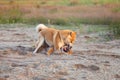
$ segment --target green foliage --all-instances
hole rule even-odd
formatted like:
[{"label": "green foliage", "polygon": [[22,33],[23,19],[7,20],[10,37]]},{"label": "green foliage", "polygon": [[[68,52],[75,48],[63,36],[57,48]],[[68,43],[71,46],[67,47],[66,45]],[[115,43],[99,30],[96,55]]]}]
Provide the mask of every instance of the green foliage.
[{"label": "green foliage", "polygon": [[4,12],[0,14],[0,23],[4,23],[2,24],[9,23],[18,23],[22,22],[22,17],[21,17],[23,14],[19,9],[18,7],[14,7],[8,10],[4,13]]},{"label": "green foliage", "polygon": [[115,7],[117,8],[113,8],[112,11],[113,12],[120,12],[120,7]]},{"label": "green foliage", "polygon": [[63,5],[67,6],[80,5],[95,5],[99,4],[100,5],[112,3],[120,3],[120,0],[33,0],[35,1],[31,0],[27,1],[28,0],[1,0],[0,3],[9,4],[15,4],[13,3],[22,4],[31,4],[32,3],[34,5],[38,5],[38,3],[41,5]]},{"label": "green foliage", "polygon": [[103,37],[104,41],[107,41],[116,39],[120,39],[120,23],[114,24],[115,23],[110,23],[112,24],[108,25],[108,28],[104,31],[106,32],[102,32],[102,30],[99,35],[102,37]]},{"label": "green foliage", "polygon": [[69,4],[71,6],[79,5],[79,1],[77,0],[71,0]]},{"label": "green foliage", "polygon": [[[111,22],[115,22],[113,24],[119,23],[120,21],[119,19],[117,19],[115,20],[115,18],[114,18],[114,21],[113,18],[110,17],[109,18],[108,17],[106,18],[104,16],[100,18],[96,18],[95,16],[94,18],[88,17],[85,18],[84,17],[82,18],[82,17],[76,17],[77,15],[76,14],[74,14],[74,12],[72,13],[72,10],[71,11],[69,10],[64,13],[63,11],[64,11],[64,8],[63,9],[61,9],[58,7],[57,6],[67,6],[66,8],[70,9],[70,8],[67,8],[71,6],[78,6],[78,5],[96,5],[97,4],[119,3],[120,2],[120,0],[35,0],[33,1],[33,0],[29,0],[28,2],[27,0],[2,0],[0,1],[1,4],[10,5],[9,6],[5,8],[5,11],[4,8],[3,9],[1,9],[1,11],[0,11],[0,23],[28,23],[28,24],[37,24],[37,23],[44,23],[45,24],[51,23],[51,24],[57,24],[57,25],[78,25],[82,23],[82,24],[103,24],[103,25],[109,25]],[[40,15],[39,17],[33,16],[37,14],[34,14],[34,12],[32,13],[32,11],[31,10],[29,10],[29,8],[34,7],[33,9],[36,8],[35,10],[39,10],[39,8],[41,8],[41,6],[46,6],[46,8],[50,8],[46,11],[46,13],[49,13],[50,15],[48,15],[47,16],[43,14],[43,15]],[[119,7],[110,8],[113,12],[120,12],[120,8]],[[56,13],[59,13],[60,12],[61,15],[65,16],[61,18],[59,17],[59,14]],[[56,16],[58,16],[58,17],[52,17],[51,14],[56,14]],[[68,12],[70,11],[70,13],[72,13],[72,16],[71,15],[69,16],[69,15],[67,15],[67,13],[69,14]],[[78,9],[75,10],[76,11],[75,13],[78,13]],[[30,17],[26,17],[28,15],[29,16],[29,13],[31,16]],[[29,4],[29,8],[28,7],[26,7],[26,5],[28,5]],[[20,6],[23,6],[23,8],[20,7]],[[48,5],[52,5],[52,7]],[[26,8],[28,8],[28,12]],[[42,16],[41,18],[40,16]],[[43,12],[44,12],[44,9]],[[114,15],[111,15],[114,16]],[[9,7],[10,6],[10,8]],[[79,14],[78,15],[79,16]]]},{"label": "green foliage", "polygon": [[111,24],[109,27],[109,33],[115,38],[120,38],[120,23],[118,24]]},{"label": "green foliage", "polygon": [[69,22],[73,23],[74,24],[82,24],[80,23],[85,24],[90,24],[101,25],[99,24],[106,25],[111,25],[109,24],[113,22],[113,24],[119,23],[120,21],[118,20],[114,20],[107,18],[100,18],[102,19],[94,18],[69,18]]},{"label": "green foliage", "polygon": [[43,17],[38,17],[40,18],[28,18],[30,19],[26,18],[22,19],[25,21],[23,23],[31,24],[35,24],[44,23],[44,24],[48,23],[48,19]]},{"label": "green foliage", "polygon": [[1,24],[12,23],[20,23],[24,20],[21,18],[19,18],[15,17],[17,18],[13,17],[15,18],[10,17],[8,18],[0,18],[0,22]]},{"label": "green foliage", "polygon": [[[102,5],[112,3],[119,3],[120,1],[120,0],[62,0],[59,2],[63,4],[60,5],[72,5],[70,6],[77,5],[98,5],[96,4]],[[60,3],[55,3],[58,4]]]},{"label": "green foliage", "polygon": [[69,21],[67,19],[61,18],[57,18],[55,19],[51,19],[51,23],[53,24],[60,25],[69,25]]}]

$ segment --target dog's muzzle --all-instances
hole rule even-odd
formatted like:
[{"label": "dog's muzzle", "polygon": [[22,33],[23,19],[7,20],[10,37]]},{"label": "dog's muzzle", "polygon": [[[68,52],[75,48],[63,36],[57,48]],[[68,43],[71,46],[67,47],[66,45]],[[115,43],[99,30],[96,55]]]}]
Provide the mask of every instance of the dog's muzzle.
[{"label": "dog's muzzle", "polygon": [[65,52],[67,52],[73,47],[68,44],[65,44],[63,48],[64,53]]}]

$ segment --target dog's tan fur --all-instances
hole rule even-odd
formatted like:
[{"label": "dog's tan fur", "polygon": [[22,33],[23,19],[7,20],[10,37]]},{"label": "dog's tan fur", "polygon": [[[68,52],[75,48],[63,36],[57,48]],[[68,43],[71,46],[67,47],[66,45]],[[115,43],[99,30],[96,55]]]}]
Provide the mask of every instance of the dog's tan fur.
[{"label": "dog's tan fur", "polygon": [[[48,46],[49,46],[49,50],[47,52],[48,56],[49,55],[54,52],[54,51],[59,50],[62,48],[63,48],[64,44],[70,44],[72,47],[72,45],[74,42],[76,38],[76,32],[69,30],[58,30],[51,28],[45,28],[47,27],[44,28],[40,26],[40,28],[38,28],[39,30],[38,29],[39,33],[39,40],[37,42],[37,46],[34,52],[32,53],[36,53],[39,49],[42,45],[43,47],[43,45],[45,41]],[[72,54],[72,51],[70,50],[69,49],[68,54]]]}]

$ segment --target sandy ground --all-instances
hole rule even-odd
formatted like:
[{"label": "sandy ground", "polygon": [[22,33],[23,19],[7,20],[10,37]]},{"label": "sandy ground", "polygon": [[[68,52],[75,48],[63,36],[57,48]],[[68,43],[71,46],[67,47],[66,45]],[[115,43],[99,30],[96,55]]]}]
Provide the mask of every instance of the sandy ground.
[{"label": "sandy ground", "polygon": [[13,27],[5,28],[1,27],[0,30],[0,80],[120,80],[120,40],[116,40],[107,42],[98,42],[100,43],[94,42],[87,42],[87,39],[90,38],[94,37],[87,34],[86,35],[91,37],[87,37],[84,35],[77,34],[77,39],[73,48],[73,55],[62,54],[62,55],[57,54],[53,54],[50,56],[45,55],[47,54],[39,53],[35,55],[31,55],[34,49],[33,44],[34,46],[34,40],[37,38],[36,33],[34,27],[21,27],[16,25],[14,25],[18,27],[12,28]]}]

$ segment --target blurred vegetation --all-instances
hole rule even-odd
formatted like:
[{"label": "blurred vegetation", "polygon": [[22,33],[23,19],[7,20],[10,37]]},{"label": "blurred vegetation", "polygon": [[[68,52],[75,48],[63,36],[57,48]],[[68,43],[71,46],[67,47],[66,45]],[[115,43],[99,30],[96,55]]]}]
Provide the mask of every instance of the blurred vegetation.
[{"label": "blurred vegetation", "polygon": [[[66,26],[72,26],[77,25],[75,26],[82,24],[99,25],[108,25],[109,27],[108,29],[107,27],[108,32],[110,32],[105,35],[111,38],[119,38],[120,36],[120,18],[118,17],[120,13],[120,0],[33,0],[35,1],[31,0],[0,0],[0,24],[13,23],[17,23],[34,24],[40,24],[38,23],[50,24]],[[104,11],[103,8],[107,8],[108,10],[108,15],[109,15],[109,12],[111,12],[110,14],[114,14],[112,16],[108,16],[108,17],[104,16],[104,13],[102,16],[102,14],[100,15],[96,13],[94,14],[94,11],[95,11],[99,8],[100,8],[101,11]],[[88,13],[86,14],[89,15],[90,11],[89,11],[87,12],[86,10],[90,10],[85,8],[90,8],[88,7],[96,8],[94,7],[99,7],[95,10],[91,11],[93,14],[92,16],[84,17],[79,16],[82,14],[85,16],[84,13]],[[93,28],[88,28],[88,33],[93,31],[97,31],[101,30],[101,28],[91,27]],[[106,28],[101,27],[103,31],[107,29]],[[93,16],[97,14],[99,16],[95,17]],[[83,28],[80,27],[81,31]],[[52,16],[55,15],[55,17]],[[80,7],[82,8],[77,8]],[[80,9],[82,10],[79,10]],[[42,12],[39,12],[40,11]],[[72,14],[69,14],[70,13]]]},{"label": "blurred vegetation", "polygon": [[120,24],[111,24],[109,27],[109,36],[113,38],[113,39],[117,38],[120,39]]},{"label": "blurred vegetation", "polygon": [[[95,17],[74,17],[78,15],[79,16],[79,14],[75,15],[77,13],[79,13],[76,7],[73,12],[69,10],[68,11],[68,13],[73,13],[72,16],[68,16],[68,14],[64,13],[64,7],[62,9],[57,8],[57,7],[52,7],[54,6],[68,6],[68,9],[69,9],[69,6],[86,6],[92,7],[93,6],[110,6],[111,11],[112,12],[114,12],[116,14],[120,12],[120,8],[119,3],[120,5],[120,0],[33,0],[35,1],[31,0],[0,0],[0,5],[1,3],[0,10],[1,8],[0,15],[0,23],[25,23],[36,24],[41,22],[42,23],[50,23],[48,22],[49,20],[51,24],[64,25],[79,24],[83,23],[84,24],[109,24],[113,22],[114,24],[119,23],[120,23],[120,19],[114,19],[110,17],[102,16],[99,18]],[[47,16],[43,14],[43,15],[35,17],[33,16],[37,14],[34,14],[34,12],[32,13],[29,10],[29,8],[35,10],[37,10],[42,9],[40,8],[45,6],[49,8],[50,6],[51,8],[47,12],[43,11],[43,12],[51,14]],[[51,17],[52,13],[53,15],[54,13],[58,14],[56,18]],[[28,14],[32,14],[30,17],[26,17],[24,16]],[[82,13],[87,13],[89,12],[79,10]],[[59,15],[58,13],[62,13],[60,15],[63,15],[63,17],[59,17]],[[111,5],[112,5],[114,6],[111,7]],[[65,7],[66,9],[67,7]]]}]

